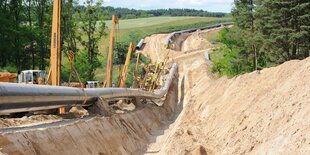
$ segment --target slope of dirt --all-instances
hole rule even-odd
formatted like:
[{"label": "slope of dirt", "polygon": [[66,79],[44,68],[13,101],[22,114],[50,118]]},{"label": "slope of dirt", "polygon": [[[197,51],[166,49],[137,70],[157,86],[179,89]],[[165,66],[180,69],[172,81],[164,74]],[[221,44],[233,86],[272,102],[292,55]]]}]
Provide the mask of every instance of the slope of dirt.
[{"label": "slope of dirt", "polygon": [[209,32],[213,31],[217,31],[223,28],[213,28],[215,29],[207,30],[198,30],[190,35],[190,36],[186,38],[184,42],[182,44],[182,50],[183,52],[187,52],[201,50],[211,48],[212,46],[207,39],[206,35],[207,36]]},{"label": "slope of dirt", "polygon": [[179,56],[180,54],[179,52],[167,49],[164,48],[164,42],[165,40],[168,36],[168,34],[156,34],[149,37],[145,38],[145,46],[143,49],[142,53],[149,58],[154,62],[158,62],[162,61],[166,58],[173,58]]},{"label": "slope of dirt", "polygon": [[154,135],[149,138],[148,150],[144,154],[310,154],[310,123],[307,118],[310,116],[310,107],[308,106],[310,102],[310,85],[308,81],[310,80],[310,58],[302,61],[291,61],[276,67],[263,70],[263,71],[250,73],[231,79],[224,78],[218,79],[209,72],[210,68],[210,63],[203,59],[204,48],[208,48],[210,46],[204,46],[203,39],[208,33],[196,32],[191,35],[183,42],[181,54],[173,58],[171,62],[177,62],[179,66],[179,101],[183,106],[182,110],[177,110],[174,119],[166,122],[158,130],[154,131]]},{"label": "slope of dirt", "polygon": [[187,53],[199,51],[207,49],[212,48],[212,46],[208,41],[206,38],[209,32],[213,31],[217,31],[223,28],[213,28],[215,29],[206,30],[200,31],[202,30],[197,30],[196,32],[190,33],[186,33],[179,36],[174,40],[176,48],[175,50],[165,49],[164,47],[164,43],[168,36],[168,34],[155,34],[149,37],[146,37],[144,43],[145,41],[145,46],[142,51],[143,54],[151,59],[153,62],[158,61],[162,61],[166,58],[171,59],[173,59]]},{"label": "slope of dirt", "polygon": [[178,118],[164,130],[164,134],[157,137],[158,142],[150,144],[147,153],[154,152],[158,154],[184,154],[198,152],[206,152],[209,154],[310,154],[310,148],[310,109],[309,104],[310,102],[310,58],[302,61],[291,61],[274,68],[265,69],[260,72],[255,72],[247,74],[231,79],[223,78],[216,80],[210,79],[205,64],[201,64],[199,67],[190,69],[183,77],[188,80],[189,88],[185,93],[184,108]]}]

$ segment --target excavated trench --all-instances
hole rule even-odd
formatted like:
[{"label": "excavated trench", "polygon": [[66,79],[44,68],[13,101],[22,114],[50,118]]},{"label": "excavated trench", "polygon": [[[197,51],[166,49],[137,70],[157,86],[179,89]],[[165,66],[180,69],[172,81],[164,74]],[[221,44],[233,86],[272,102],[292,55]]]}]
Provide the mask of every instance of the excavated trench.
[{"label": "excavated trench", "polygon": [[178,85],[177,75],[176,75],[165,99],[162,108],[151,104],[149,104],[139,107],[134,111],[123,114],[115,114],[109,117],[103,117],[99,116],[77,120],[64,121],[41,125],[21,128],[10,128],[2,129],[0,139],[0,151],[5,154],[42,154],[46,155],[51,154],[91,154],[95,155],[112,154],[142,154],[146,151],[149,137],[151,136],[152,132],[161,126],[162,122],[171,118],[178,105],[177,99]]}]

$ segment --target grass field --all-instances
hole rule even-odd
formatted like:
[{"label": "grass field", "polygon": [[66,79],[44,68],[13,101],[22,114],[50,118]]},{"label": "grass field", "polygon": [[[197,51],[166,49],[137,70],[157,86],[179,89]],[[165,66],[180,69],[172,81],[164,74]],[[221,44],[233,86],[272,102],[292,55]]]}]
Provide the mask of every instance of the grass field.
[{"label": "grass field", "polygon": [[[119,28],[122,29],[131,29],[145,27],[153,26],[158,25],[156,26],[172,25],[179,24],[177,25],[183,24],[187,24],[195,22],[204,22],[217,20],[220,18],[210,17],[174,17],[165,16],[161,17],[154,17],[142,18],[134,19],[120,20],[119,23]],[[109,29],[111,26],[111,21],[106,21],[106,25]]]},{"label": "grass field", "polygon": [[[147,18],[132,19],[124,20],[119,20],[119,29],[117,37],[121,41],[125,41],[127,42],[132,41],[136,42],[140,39],[152,34],[158,33],[169,32],[182,29],[186,29],[196,27],[200,27],[205,26],[209,24],[212,25],[212,23],[218,22],[223,21],[221,22],[229,21],[231,18],[225,18],[205,17],[151,17]],[[100,49],[104,54],[107,50],[109,41],[109,37],[108,35],[103,38],[102,45]],[[107,29],[107,33],[111,32],[110,31],[109,27],[111,27],[111,20],[106,22]]]}]

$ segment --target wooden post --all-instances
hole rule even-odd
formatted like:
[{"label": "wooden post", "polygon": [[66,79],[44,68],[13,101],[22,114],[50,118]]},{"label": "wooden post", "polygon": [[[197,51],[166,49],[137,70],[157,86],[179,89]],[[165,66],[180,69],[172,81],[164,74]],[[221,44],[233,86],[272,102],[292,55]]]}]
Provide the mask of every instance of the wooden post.
[{"label": "wooden post", "polygon": [[134,88],[138,88],[139,87],[138,82],[138,68],[139,70],[138,66],[139,67],[140,53],[137,53],[137,58],[136,62],[135,67],[133,78],[133,83],[132,87]]},{"label": "wooden post", "polygon": [[126,82],[128,69],[131,57],[131,54],[134,48],[134,44],[131,42],[128,48],[128,52],[126,58],[126,59],[123,70],[120,80],[119,85],[119,87],[123,88],[124,86],[125,88],[125,84]]},{"label": "wooden post", "polygon": [[140,59],[140,54],[142,53],[138,53],[137,56],[136,64],[135,67],[135,71],[138,72],[138,68]]},{"label": "wooden post", "polygon": [[113,57],[114,43],[115,29],[117,22],[118,24],[118,20],[117,16],[113,15],[112,18],[112,25],[110,34],[110,38],[109,49],[107,65],[106,70],[106,87],[108,88],[112,86],[112,78],[113,62]]}]

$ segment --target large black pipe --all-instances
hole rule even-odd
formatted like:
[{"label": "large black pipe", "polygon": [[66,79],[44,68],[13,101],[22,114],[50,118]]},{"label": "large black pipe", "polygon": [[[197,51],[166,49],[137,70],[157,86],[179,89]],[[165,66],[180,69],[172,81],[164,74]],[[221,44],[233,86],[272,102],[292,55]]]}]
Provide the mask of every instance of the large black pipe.
[{"label": "large black pipe", "polygon": [[218,28],[222,26],[222,25],[225,26],[233,25],[235,23],[231,22],[229,23],[217,24],[217,25],[202,27],[198,28],[194,28],[185,30],[178,31],[170,33],[165,41],[164,46],[166,49],[170,49],[170,48],[173,43],[174,37],[181,34],[186,33],[190,33],[194,32],[198,30],[205,30],[209,29]]}]

